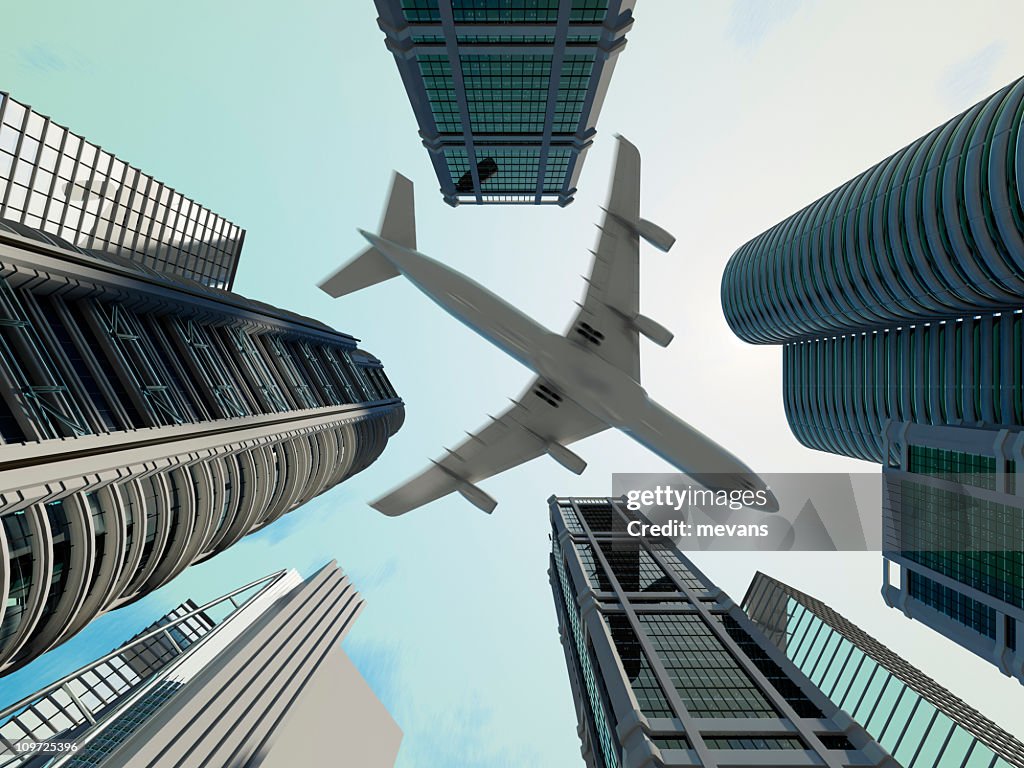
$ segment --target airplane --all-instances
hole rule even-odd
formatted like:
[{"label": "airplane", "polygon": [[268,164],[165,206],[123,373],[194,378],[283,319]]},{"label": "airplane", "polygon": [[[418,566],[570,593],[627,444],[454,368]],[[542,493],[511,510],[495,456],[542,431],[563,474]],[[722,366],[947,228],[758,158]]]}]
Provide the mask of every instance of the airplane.
[{"label": "airplane", "polygon": [[711,491],[762,492],[757,508],[770,513],[778,510],[778,502],[764,481],[733,454],[649,398],[640,382],[639,335],[665,348],[674,336],[668,329],[639,313],[639,238],[667,253],[676,239],[662,228],[640,217],[640,154],[635,146],[619,135],[613,179],[584,303],[564,335],[555,334],[471,279],[416,250],[413,183],[395,172],[379,235],[358,230],[370,245],[318,285],[323,291],[336,298],[401,275],[458,320],[537,374],[507,409],[415,477],[370,504],[381,513],[398,516],[456,491],[483,512],[492,513],[498,503],[476,483],[545,454],[575,474],[582,474],[587,463],[567,446],[611,427],[619,429]]}]

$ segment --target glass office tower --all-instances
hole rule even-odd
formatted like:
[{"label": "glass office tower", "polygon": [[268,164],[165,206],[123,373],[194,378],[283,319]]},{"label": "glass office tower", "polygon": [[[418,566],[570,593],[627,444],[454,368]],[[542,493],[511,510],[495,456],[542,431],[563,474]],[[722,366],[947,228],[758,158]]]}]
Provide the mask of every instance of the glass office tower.
[{"label": "glass office tower", "polygon": [[620,499],[550,498],[552,530],[550,576],[578,719],[584,759],[590,768],[745,765],[897,766],[893,759],[854,722],[826,698],[761,632],[725,594],[706,579],[669,540],[638,539],[627,534],[626,525],[633,518]]},{"label": "glass office tower", "polygon": [[1021,327],[1024,298],[1024,175],[1014,171],[1024,160],[1024,77],[1006,87],[739,248],[728,263],[722,281],[722,304],[731,329],[750,343],[784,344],[784,393],[787,415],[795,436],[807,446],[881,463],[884,425],[890,421],[1018,428],[1024,426]]},{"label": "glass office tower", "polygon": [[21,227],[50,234],[73,245],[125,259],[155,270],[195,280],[209,286],[231,290],[244,238],[244,231],[217,214],[13,98],[0,91],[0,219],[17,232]]},{"label": "glass office tower", "polygon": [[[150,252],[178,260],[184,242],[176,235],[128,250],[126,236],[89,235],[103,219],[68,201],[53,227],[49,212],[32,219],[32,205],[20,211],[11,201],[22,195],[19,168],[32,166],[28,189],[40,181],[51,123],[43,121],[43,144],[25,149],[34,123],[28,111],[17,113],[27,133],[19,133],[13,178],[0,178],[0,199],[7,201],[0,223],[0,675],[19,667],[75,634],[99,614],[133,601],[166,583],[191,564],[206,560],[371,464],[403,421],[404,407],[377,358],[358,347],[357,340],[317,321],[215,288],[221,277],[181,274],[192,261],[149,261]],[[14,115],[13,100],[3,97],[3,115]],[[100,187],[119,201],[107,178]],[[57,189],[62,172],[59,167],[49,186]],[[72,134],[59,128],[65,148]],[[183,221],[167,210],[168,221]]]},{"label": "glass office tower", "polygon": [[782,344],[785,412],[794,435],[808,447],[881,463],[890,481],[884,502],[887,526],[885,600],[996,664],[1004,672],[1024,681],[1024,654],[1016,640],[1024,612],[1024,478],[1016,474],[1024,465],[1024,206],[1024,78],[1012,83],[740,247],[728,262],[722,283],[722,306],[734,332],[749,343]]},{"label": "glass office tower", "polygon": [[[357,765],[363,768],[381,768],[394,764],[402,733],[339,646],[363,607],[363,600],[333,561],[304,581],[294,570],[275,573],[200,606],[190,601],[164,617],[114,651],[0,711],[0,768],[111,768],[237,766]],[[50,744],[49,754],[36,754],[18,747],[33,743]]]},{"label": "glass office tower", "polygon": [[635,0],[544,0],[529,3],[492,0],[375,0],[387,47],[393,53],[446,202],[452,205],[463,203],[567,204],[572,201],[583,160],[596,132],[596,124],[617,57],[625,45]]},{"label": "glass office tower", "polygon": [[1002,672],[1024,682],[1024,500],[1017,489],[1024,488],[1024,440],[1024,433],[1001,430],[965,429],[957,427],[900,423],[891,425],[886,435],[886,446],[893,457],[884,468],[883,539],[885,561],[883,595],[887,603],[944,634],[996,666]]},{"label": "glass office tower", "polygon": [[913,666],[825,604],[760,572],[756,574],[743,601],[744,610],[760,629],[802,670],[835,705],[850,713],[905,768],[1008,768],[1012,765],[1024,765],[1024,745]]}]

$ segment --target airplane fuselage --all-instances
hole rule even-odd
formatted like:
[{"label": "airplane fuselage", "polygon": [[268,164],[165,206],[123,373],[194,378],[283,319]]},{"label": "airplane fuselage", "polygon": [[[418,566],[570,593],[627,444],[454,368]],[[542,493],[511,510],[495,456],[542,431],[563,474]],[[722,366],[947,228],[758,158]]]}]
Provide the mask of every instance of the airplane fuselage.
[{"label": "airplane fuselage", "polygon": [[530,369],[560,392],[602,421],[621,428],[623,424],[622,410],[633,410],[648,398],[644,389],[626,373],[615,367],[579,344],[549,330],[475,281],[422,254],[410,251],[400,254],[388,254],[389,261],[412,283],[447,312],[494,345]]},{"label": "airplane fuselage", "polygon": [[[418,252],[403,249],[386,254],[393,266],[444,310],[535,373],[550,386],[604,423],[620,429],[682,471],[709,487],[748,490],[763,486],[756,475],[735,456],[650,399],[642,386],[629,375],[579,343],[550,331],[475,281]],[[680,455],[699,458],[699,466],[682,466]]]}]

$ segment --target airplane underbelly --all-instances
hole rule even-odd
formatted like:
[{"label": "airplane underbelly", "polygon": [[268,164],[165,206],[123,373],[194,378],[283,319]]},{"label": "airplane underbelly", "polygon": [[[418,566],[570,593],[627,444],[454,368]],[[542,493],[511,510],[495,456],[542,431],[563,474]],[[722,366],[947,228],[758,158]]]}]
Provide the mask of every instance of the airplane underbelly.
[{"label": "airplane underbelly", "polygon": [[635,414],[626,414],[625,419],[630,423],[622,429],[636,440],[683,472],[709,487],[732,489],[760,488],[764,486],[763,482],[748,466],[722,446],[657,404],[648,400],[645,407]]}]

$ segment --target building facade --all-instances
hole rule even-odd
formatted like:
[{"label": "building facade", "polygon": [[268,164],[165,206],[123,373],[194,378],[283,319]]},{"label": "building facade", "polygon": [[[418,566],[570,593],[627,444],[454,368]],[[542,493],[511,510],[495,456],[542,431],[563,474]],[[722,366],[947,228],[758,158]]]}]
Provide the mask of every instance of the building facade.
[{"label": "building facade", "polygon": [[[166,583],[190,564],[207,559],[371,464],[403,421],[404,407],[376,358],[359,348],[356,339],[308,318],[244,298],[180,274],[167,265],[146,265],[136,256],[82,246],[49,231],[31,228],[23,221],[0,219],[0,564],[0,675],[12,671],[75,634],[98,614],[126,604]],[[13,182],[3,182],[0,195],[9,200]]]},{"label": "building facade", "polygon": [[583,161],[596,132],[595,127],[617,57],[625,45],[635,0],[543,0],[531,3],[484,0],[375,0],[386,43],[396,62],[446,202],[453,206],[461,203],[536,204],[554,203],[563,206],[572,202]]},{"label": "building facade", "polygon": [[209,286],[231,290],[245,232],[227,220],[22,103],[0,91],[0,218],[8,228],[44,232],[74,245],[133,262],[155,270],[195,280]]},{"label": "building facade", "polygon": [[838,707],[850,713],[904,768],[1007,768],[1024,764],[1024,745],[895,653],[826,605],[799,590],[757,572],[741,605],[750,618],[812,681]]},{"label": "building facade", "polygon": [[[339,646],[364,604],[344,574],[332,562],[304,582],[295,571],[279,572],[200,606],[187,602],[113,652],[0,712],[0,765],[4,768],[57,768],[233,765],[270,768],[280,766],[345,764],[381,768],[394,764],[402,733]],[[36,756],[17,748],[27,743],[49,744],[53,752]]]},{"label": "building facade", "polygon": [[1006,87],[742,246],[730,259],[722,280],[722,305],[732,330],[750,343],[783,345],[785,407],[793,434],[806,446],[882,463],[885,425],[890,421],[1002,428],[1024,426],[1022,319],[1024,297],[1024,175],[1019,170],[1024,162],[1024,77]]},{"label": "building facade", "polygon": [[1015,467],[1024,468],[1024,336],[1024,131],[1024,79],[1017,80],[741,247],[730,260],[722,281],[722,304],[733,331],[749,343],[782,344],[785,412],[794,435],[807,447],[881,463],[887,476],[885,600],[996,664],[1004,672],[1024,681],[1024,657],[1015,640],[1024,614],[1024,481]]},{"label": "building facade", "polygon": [[1024,438],[1022,431],[969,429],[946,426],[901,423],[891,425],[885,440],[894,457],[884,469],[883,528],[884,563],[882,595],[889,605],[926,624],[995,665],[1003,673],[1024,682],[1024,500],[1018,489],[1024,488]]},{"label": "building facade", "polygon": [[552,524],[550,576],[578,719],[583,756],[589,768],[635,768],[641,766],[898,766],[857,724],[835,706],[774,646],[735,604],[695,568],[669,540],[637,539],[625,529],[632,517],[621,500],[553,498],[549,500]]},{"label": "building facade", "polygon": [[[160,670],[171,659],[188,648],[214,629],[218,624],[191,600],[187,600],[135,635],[124,644],[125,651],[119,657],[142,679]],[[155,631],[166,626],[168,630],[159,633]]]}]

